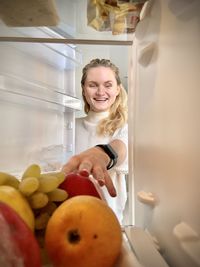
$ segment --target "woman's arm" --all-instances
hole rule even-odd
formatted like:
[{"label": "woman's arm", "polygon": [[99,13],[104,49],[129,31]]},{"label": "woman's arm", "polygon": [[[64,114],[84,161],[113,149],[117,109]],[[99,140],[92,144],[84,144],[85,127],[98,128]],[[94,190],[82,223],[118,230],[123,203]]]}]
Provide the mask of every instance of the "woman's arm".
[{"label": "woman's arm", "polygon": [[116,166],[121,165],[124,161],[125,160],[127,155],[127,151],[126,144],[122,141],[118,139],[114,139],[116,140],[113,140],[109,143],[116,152],[118,154],[118,158]]},{"label": "woman's arm", "polygon": [[[100,185],[101,186],[105,185],[110,195],[114,197],[116,196],[116,191],[112,182],[112,180],[108,172],[107,167],[110,161],[110,159],[108,155],[99,147],[93,147],[89,149],[88,149],[81,153],[74,156],[64,165],[62,170],[66,173],[66,174],[71,172],[76,171],[80,172],[85,171],[93,175],[93,177],[97,180]],[[117,165],[119,165],[125,160],[127,152],[126,146],[121,140],[115,139],[116,140],[112,140],[109,144],[115,151],[118,155]]]}]

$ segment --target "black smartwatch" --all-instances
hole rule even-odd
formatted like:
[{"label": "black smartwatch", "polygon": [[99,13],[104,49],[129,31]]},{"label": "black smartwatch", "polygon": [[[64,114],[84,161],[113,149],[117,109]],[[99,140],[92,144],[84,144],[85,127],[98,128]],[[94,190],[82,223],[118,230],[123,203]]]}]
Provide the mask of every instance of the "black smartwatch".
[{"label": "black smartwatch", "polygon": [[107,166],[107,170],[111,169],[112,167],[116,165],[118,157],[118,155],[115,150],[110,146],[112,145],[106,144],[98,144],[100,145],[96,145],[96,147],[99,147],[109,156],[110,160],[109,164]]}]

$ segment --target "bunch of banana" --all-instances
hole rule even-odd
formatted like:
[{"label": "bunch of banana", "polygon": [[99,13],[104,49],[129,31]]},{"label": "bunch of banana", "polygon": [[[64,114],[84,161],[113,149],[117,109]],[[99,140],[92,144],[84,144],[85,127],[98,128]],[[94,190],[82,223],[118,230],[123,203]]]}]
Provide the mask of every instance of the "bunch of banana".
[{"label": "bunch of banana", "polygon": [[60,172],[45,173],[41,173],[40,165],[35,164],[31,164],[25,171],[20,179],[19,179],[12,175],[0,171],[0,185],[8,185],[14,187],[20,191],[28,201],[34,213],[35,217],[35,230],[41,230],[45,228],[49,219],[51,215],[57,207],[59,203],[60,203],[67,199],[68,196],[66,191],[59,188],[59,185],[64,181],[65,177],[64,173]]}]

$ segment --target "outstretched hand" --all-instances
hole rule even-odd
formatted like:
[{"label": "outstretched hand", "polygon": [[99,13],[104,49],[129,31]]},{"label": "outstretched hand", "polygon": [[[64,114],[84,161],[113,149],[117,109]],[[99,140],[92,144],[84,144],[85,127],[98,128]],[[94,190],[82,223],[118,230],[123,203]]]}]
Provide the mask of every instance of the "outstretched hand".
[{"label": "outstretched hand", "polygon": [[109,160],[109,158],[102,150],[97,147],[93,147],[81,153],[71,157],[69,161],[63,166],[62,171],[66,174],[70,173],[71,172],[77,171],[82,175],[87,176],[90,174],[97,180],[100,186],[104,186],[105,185],[109,193],[112,197],[116,197],[116,191],[111,178],[106,168],[108,164]]}]

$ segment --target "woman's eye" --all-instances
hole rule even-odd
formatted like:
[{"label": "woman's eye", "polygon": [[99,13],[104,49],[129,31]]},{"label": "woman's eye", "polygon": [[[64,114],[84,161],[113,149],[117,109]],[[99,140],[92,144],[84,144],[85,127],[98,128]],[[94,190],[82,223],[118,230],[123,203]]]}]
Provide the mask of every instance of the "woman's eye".
[{"label": "woman's eye", "polygon": [[89,87],[94,88],[98,86],[94,84],[90,84]]},{"label": "woman's eye", "polygon": [[105,87],[107,88],[111,88],[112,86],[112,84],[106,84]]}]

